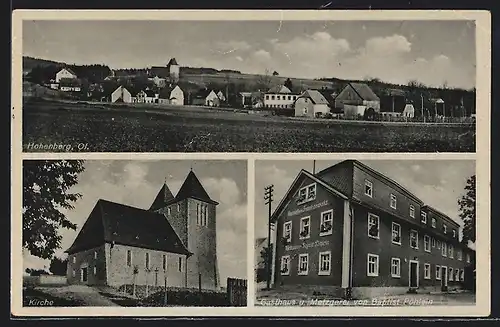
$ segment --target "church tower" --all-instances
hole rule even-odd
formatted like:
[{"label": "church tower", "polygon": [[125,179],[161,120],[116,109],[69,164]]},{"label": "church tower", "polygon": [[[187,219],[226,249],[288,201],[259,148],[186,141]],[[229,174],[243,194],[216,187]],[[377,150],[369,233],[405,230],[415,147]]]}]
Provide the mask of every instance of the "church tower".
[{"label": "church tower", "polygon": [[167,66],[169,73],[170,80],[176,83],[179,81],[180,66],[178,64],[175,58],[171,58]]},{"label": "church tower", "polygon": [[200,281],[202,289],[210,289],[212,290],[220,288],[220,280],[217,257],[216,230],[216,209],[218,202],[212,200],[193,171],[190,171],[175,198],[166,184],[164,184],[153,203],[150,209],[164,214],[169,222],[177,233],[183,243],[192,254],[187,260],[185,268],[186,278],[186,287],[191,288],[198,288]]}]

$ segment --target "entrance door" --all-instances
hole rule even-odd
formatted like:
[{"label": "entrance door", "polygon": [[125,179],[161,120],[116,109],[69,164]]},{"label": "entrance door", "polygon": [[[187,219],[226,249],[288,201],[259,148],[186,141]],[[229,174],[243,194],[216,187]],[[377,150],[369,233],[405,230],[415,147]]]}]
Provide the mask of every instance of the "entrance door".
[{"label": "entrance door", "polygon": [[88,267],[84,267],[82,268],[81,269],[81,281],[83,282],[87,282],[88,280]]},{"label": "entrance door", "polygon": [[442,291],[446,291],[447,290],[448,282],[448,271],[447,267],[443,266],[441,268],[441,289]]},{"label": "entrance door", "polygon": [[419,265],[418,261],[416,261],[410,260],[409,265],[409,286],[411,289],[415,289],[418,288],[418,282],[419,284],[418,277],[419,279],[418,272]]}]

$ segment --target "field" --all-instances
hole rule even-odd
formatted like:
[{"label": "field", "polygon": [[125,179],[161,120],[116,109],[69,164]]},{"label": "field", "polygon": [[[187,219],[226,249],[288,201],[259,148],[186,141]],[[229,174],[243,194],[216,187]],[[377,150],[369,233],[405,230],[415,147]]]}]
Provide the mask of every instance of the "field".
[{"label": "field", "polygon": [[[26,147],[29,143],[44,144],[70,144],[74,147],[69,151],[78,151],[77,144],[88,144],[87,148],[82,147],[79,151],[92,152],[475,152],[475,125],[447,125],[391,123],[303,119],[268,116],[240,112],[188,107],[159,107],[112,106],[104,104],[94,105],[75,103],[31,102],[24,105],[23,112],[23,140],[24,150],[29,152],[46,151]],[[66,150],[49,150],[56,152]]]}]

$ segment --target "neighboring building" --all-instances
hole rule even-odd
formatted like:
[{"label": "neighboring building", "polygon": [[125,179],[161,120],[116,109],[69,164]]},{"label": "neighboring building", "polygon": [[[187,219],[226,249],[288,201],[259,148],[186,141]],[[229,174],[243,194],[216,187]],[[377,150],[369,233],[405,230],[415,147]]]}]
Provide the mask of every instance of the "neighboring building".
[{"label": "neighboring building", "polygon": [[168,286],[198,288],[200,280],[202,289],[218,289],[220,285],[216,251],[216,207],[218,203],[210,198],[192,170],[187,176],[177,195],[173,195],[165,183],[148,210],[129,206],[100,199],[95,206],[72,245],[68,250],[67,280],[71,284],[105,285],[117,288],[134,285],[164,286],[166,279]]},{"label": "neighboring building", "polygon": [[365,106],[367,111],[376,112],[380,112],[380,99],[372,90],[367,84],[361,83],[348,83],[336,97],[335,100],[335,109],[344,109],[344,105]]},{"label": "neighboring building", "polygon": [[184,105],[184,93],[181,88],[177,85],[173,86],[171,86],[165,87],[160,90],[159,99],[159,103],[163,104],[178,105]]},{"label": "neighboring building", "polygon": [[294,104],[295,112],[295,116],[311,117],[314,118],[318,114],[324,114],[330,111],[329,103],[323,95],[319,91],[315,90],[305,90],[297,99]]},{"label": "neighboring building", "polygon": [[124,87],[123,86],[119,86],[111,95],[110,100],[113,103],[120,102],[127,103],[131,103],[132,101],[132,96],[130,92]]},{"label": "neighboring building", "polygon": [[258,92],[240,92],[242,106],[245,108],[260,108],[264,107],[264,93],[262,92],[256,91]]},{"label": "neighboring building", "polygon": [[414,118],[415,116],[415,109],[412,103],[407,103],[403,111],[402,116],[408,118]]},{"label": "neighboring building", "polygon": [[79,80],[77,79],[65,78],[63,78],[59,80],[59,90],[65,92],[80,92],[81,90],[81,84]]},{"label": "neighboring building", "polygon": [[193,95],[192,100],[192,104],[195,105],[214,107],[218,107],[220,104],[220,100],[216,93],[212,90],[206,89],[201,89]]},{"label": "neighboring building", "polygon": [[380,296],[394,294],[403,294],[410,290],[423,291],[435,291],[461,287],[464,281],[464,272],[474,260],[475,252],[459,242],[459,225],[448,216],[426,205],[416,196],[396,182],[358,161],[347,160],[314,174],[301,170],[272,215],[272,221],[276,223],[274,255],[274,287],[313,292],[356,298]]},{"label": "neighboring building", "polygon": [[299,96],[299,94],[293,94],[286,86],[282,85],[277,85],[264,94],[264,106],[268,108],[272,108],[291,109],[293,110],[295,101]]},{"label": "neighboring building", "polygon": [[322,94],[324,98],[328,101],[329,108],[329,112],[332,113],[340,114],[342,111],[340,110],[336,110],[335,105],[335,99],[337,95],[337,93],[333,90],[325,88],[321,89],[317,91]]},{"label": "neighboring building", "polygon": [[146,102],[146,98],[147,94],[146,93],[144,90],[140,90],[133,96],[132,101],[132,102],[137,103],[144,103]]},{"label": "neighboring building", "polygon": [[77,75],[69,68],[65,67],[67,68],[63,68],[58,72],[56,74],[55,79],[56,83],[58,83],[62,80],[60,79],[77,79]]},{"label": "neighboring building", "polygon": [[150,90],[149,89],[145,91],[146,94],[145,99],[145,103],[159,103],[159,93],[155,92],[156,91]]}]

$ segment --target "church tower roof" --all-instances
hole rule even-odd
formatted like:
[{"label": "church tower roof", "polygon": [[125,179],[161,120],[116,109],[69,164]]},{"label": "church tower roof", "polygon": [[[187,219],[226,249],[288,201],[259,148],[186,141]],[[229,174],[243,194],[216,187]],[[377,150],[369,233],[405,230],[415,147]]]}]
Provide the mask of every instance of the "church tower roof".
[{"label": "church tower roof", "polygon": [[162,187],[158,193],[149,210],[156,210],[162,208],[174,200],[174,196],[169,188],[165,182]]},{"label": "church tower roof", "polygon": [[174,65],[178,65],[178,64],[175,58],[171,58],[167,65],[168,66]]},{"label": "church tower roof", "polygon": [[182,200],[188,198],[192,198],[200,200],[214,204],[218,204],[216,201],[212,200],[193,171],[191,170],[187,176],[184,182],[178,192],[175,198],[176,201]]}]

